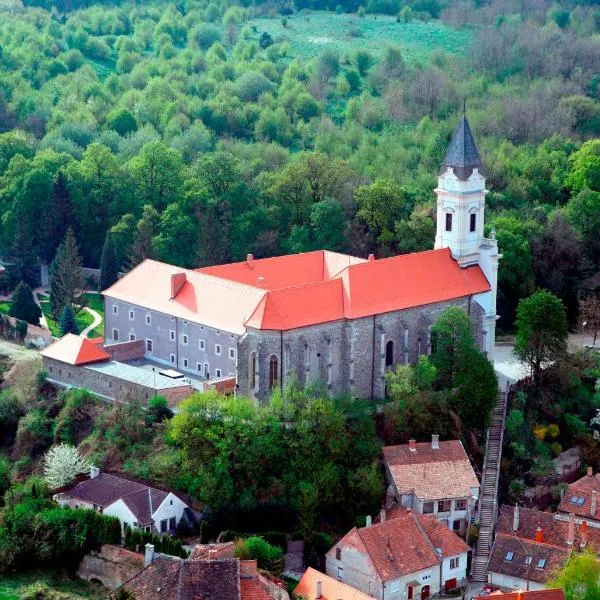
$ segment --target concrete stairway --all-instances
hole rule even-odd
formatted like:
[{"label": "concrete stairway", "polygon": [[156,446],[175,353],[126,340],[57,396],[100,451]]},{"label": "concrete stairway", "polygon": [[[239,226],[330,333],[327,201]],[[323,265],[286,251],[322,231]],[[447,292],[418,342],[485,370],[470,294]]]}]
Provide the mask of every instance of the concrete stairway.
[{"label": "concrete stairway", "polygon": [[493,539],[493,533],[498,511],[497,498],[506,408],[507,394],[503,392],[499,394],[497,403],[493,410],[490,426],[487,431],[486,440],[486,452],[481,483],[479,506],[479,533],[471,570],[472,581],[483,583],[487,582],[487,566]]}]

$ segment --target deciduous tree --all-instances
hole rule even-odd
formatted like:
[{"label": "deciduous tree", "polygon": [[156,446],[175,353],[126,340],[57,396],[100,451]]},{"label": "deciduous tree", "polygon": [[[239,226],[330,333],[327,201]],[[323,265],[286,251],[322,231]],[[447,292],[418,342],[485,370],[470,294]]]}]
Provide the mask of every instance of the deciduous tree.
[{"label": "deciduous tree", "polygon": [[57,489],[72,483],[79,474],[89,473],[90,465],[88,461],[82,458],[77,449],[73,446],[66,444],[60,444],[51,448],[45,455],[43,460],[44,472],[44,477],[48,485],[52,489]]}]

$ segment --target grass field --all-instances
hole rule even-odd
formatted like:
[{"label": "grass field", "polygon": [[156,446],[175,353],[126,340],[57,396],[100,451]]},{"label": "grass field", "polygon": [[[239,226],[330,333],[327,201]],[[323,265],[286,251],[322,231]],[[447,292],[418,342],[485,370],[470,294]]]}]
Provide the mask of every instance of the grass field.
[{"label": "grass field", "polygon": [[358,49],[368,50],[375,55],[380,55],[389,43],[398,44],[402,49],[405,60],[412,62],[424,60],[435,50],[442,50],[454,54],[463,56],[468,52],[471,35],[468,30],[458,30],[450,28],[438,21],[426,23],[415,21],[408,23],[398,23],[395,17],[380,15],[367,15],[363,18],[348,14],[338,14],[326,11],[312,11],[287,17],[287,27],[283,26],[280,18],[263,18],[250,21],[249,25],[256,28],[256,40],[264,30],[269,33],[275,41],[289,41],[291,48],[291,57],[310,58],[317,56],[324,48],[334,48],[342,55],[352,53]]},{"label": "grass field", "polygon": [[[53,336],[60,337],[60,333],[57,322],[52,317],[50,311],[50,305],[48,296],[43,294],[38,294],[42,310],[48,323],[48,326]],[[95,310],[104,318],[104,310],[103,297],[98,294],[88,294],[85,295],[89,307]],[[76,321],[79,331],[83,330],[93,323],[93,318],[91,314],[83,310],[76,315]],[[101,324],[91,331],[88,337],[100,337],[104,335],[103,321]]]},{"label": "grass field", "polygon": [[16,575],[4,574],[0,577],[0,600],[19,600],[25,595],[32,598],[37,597],[50,597],[42,594],[34,595],[39,585],[43,591],[56,593],[52,597],[63,600],[98,599],[105,597],[106,590],[100,588],[79,580],[72,580],[62,577],[53,572],[38,571],[30,573]]}]

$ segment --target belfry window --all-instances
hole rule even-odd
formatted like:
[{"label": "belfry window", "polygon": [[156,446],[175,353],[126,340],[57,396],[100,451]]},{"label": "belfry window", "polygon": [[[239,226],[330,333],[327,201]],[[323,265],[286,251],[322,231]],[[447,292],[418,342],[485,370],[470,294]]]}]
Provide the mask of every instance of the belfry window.
[{"label": "belfry window", "polygon": [[448,233],[452,231],[452,213],[446,213],[445,218],[445,229]]},{"label": "belfry window", "polygon": [[276,356],[272,355],[269,361],[269,388],[272,389],[277,385],[278,379],[278,360]]},{"label": "belfry window", "polygon": [[475,232],[476,230],[476,215],[477,214],[473,213],[471,214],[470,215],[470,232]]}]

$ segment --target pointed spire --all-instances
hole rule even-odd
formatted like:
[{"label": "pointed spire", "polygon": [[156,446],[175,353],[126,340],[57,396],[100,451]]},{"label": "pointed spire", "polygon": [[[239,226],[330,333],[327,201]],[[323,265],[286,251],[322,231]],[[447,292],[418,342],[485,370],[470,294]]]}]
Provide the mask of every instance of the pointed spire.
[{"label": "pointed spire", "polygon": [[466,115],[466,99],[463,104],[463,115],[449,146],[443,163],[443,167],[449,167],[453,168],[455,174],[459,179],[464,180],[468,179],[474,168],[478,168],[481,173],[482,165],[481,161]]}]

